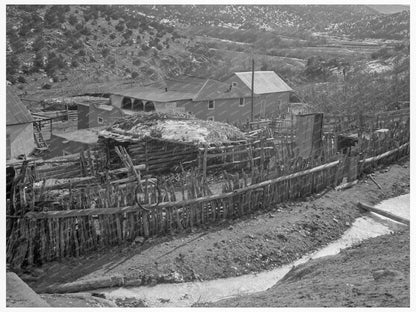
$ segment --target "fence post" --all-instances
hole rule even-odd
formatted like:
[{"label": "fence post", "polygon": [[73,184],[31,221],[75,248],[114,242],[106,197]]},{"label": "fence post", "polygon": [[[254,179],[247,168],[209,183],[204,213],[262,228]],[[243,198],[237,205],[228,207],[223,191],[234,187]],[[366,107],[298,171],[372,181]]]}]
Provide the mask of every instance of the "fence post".
[{"label": "fence post", "polygon": [[203,175],[204,181],[206,181],[207,169],[207,154],[208,148],[205,144],[203,159]]},{"label": "fence post", "polygon": [[87,176],[87,172],[86,163],[84,155],[84,151],[82,151],[78,154],[80,154],[80,161],[82,176]]},{"label": "fence post", "polygon": [[263,179],[265,160],[265,159],[264,142],[265,138],[262,138],[260,144],[261,153],[260,154],[260,174],[262,178]]},{"label": "fence post", "polygon": [[66,115],[66,121],[69,121],[69,114],[68,105],[69,104],[65,103]]},{"label": "fence post", "polygon": [[252,146],[252,143],[250,143],[248,151],[250,162],[251,179],[251,183],[253,183],[254,164],[254,158]]}]

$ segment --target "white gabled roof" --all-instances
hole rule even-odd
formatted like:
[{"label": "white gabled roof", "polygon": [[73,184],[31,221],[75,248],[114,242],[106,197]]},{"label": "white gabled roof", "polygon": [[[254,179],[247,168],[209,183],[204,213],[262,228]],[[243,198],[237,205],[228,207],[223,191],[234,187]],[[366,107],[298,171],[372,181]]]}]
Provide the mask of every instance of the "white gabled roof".
[{"label": "white gabled roof", "polygon": [[[284,92],[293,91],[293,89],[288,86],[274,71],[254,71],[254,94],[264,94],[269,93]],[[235,75],[240,78],[245,85],[251,89],[252,76],[252,72],[236,72]]]}]

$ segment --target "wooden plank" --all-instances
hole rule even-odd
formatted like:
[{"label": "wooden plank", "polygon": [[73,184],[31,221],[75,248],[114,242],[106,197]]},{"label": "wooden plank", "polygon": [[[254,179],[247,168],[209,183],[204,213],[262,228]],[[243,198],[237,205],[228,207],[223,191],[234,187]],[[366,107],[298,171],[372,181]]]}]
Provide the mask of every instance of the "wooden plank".
[{"label": "wooden plank", "polygon": [[58,238],[59,236],[59,253],[58,257],[63,258],[64,256],[65,247],[64,228],[65,220],[63,219],[58,219],[57,222],[59,226],[58,227],[59,233]]},{"label": "wooden plank", "polygon": [[[76,222],[73,218],[72,227],[72,239],[74,242],[74,246],[75,250],[74,250],[76,258],[80,256],[80,250],[79,235],[81,230],[81,226],[79,221],[77,225]],[[77,231],[77,227],[78,225],[78,229]]]},{"label": "wooden plank", "polygon": [[[189,157],[184,157],[187,155],[181,156],[168,156],[164,158],[160,158],[150,159],[146,162],[146,164],[149,168],[166,164],[166,165],[170,165],[173,163],[179,163],[185,161],[192,161],[196,160],[197,155],[193,155],[189,155]],[[134,155],[133,156],[136,162],[142,162],[143,160],[144,159],[134,157]]]},{"label": "wooden plank", "polygon": [[121,243],[122,243],[123,239],[123,234],[121,224],[121,216],[120,214],[116,214],[115,216],[116,220],[116,226],[118,242]]},{"label": "wooden plank", "polygon": [[77,168],[79,169],[69,170],[63,170],[59,172],[53,172],[45,174],[41,174],[37,176],[39,176],[39,180],[48,179],[62,179],[75,178],[80,176],[81,174],[81,169]]},{"label": "wooden plank", "polygon": [[358,182],[358,180],[354,180],[356,181],[349,182],[336,186],[335,189],[337,191],[343,190],[351,187],[357,184]]},{"label": "wooden plank", "polygon": [[148,217],[148,213],[147,211],[143,211],[142,216],[143,227],[143,231],[144,237],[148,237],[150,236],[149,225]]},{"label": "wooden plank", "polygon": [[[29,164],[36,163],[37,167],[46,164],[54,164],[65,163],[69,164],[72,163],[79,164],[79,154],[70,154],[72,155],[61,156],[45,160],[41,159],[33,158],[27,158],[26,160]],[[15,160],[13,161],[9,161],[8,160],[7,165],[12,165],[16,168],[21,168],[19,167],[23,164],[24,160]]]},{"label": "wooden plank", "polygon": [[204,180],[206,180],[207,170],[207,151],[208,153],[207,145],[204,150],[203,159],[203,174]]},{"label": "wooden plank", "polygon": [[45,174],[45,175],[49,173],[60,173],[60,172],[68,170],[69,171],[76,169],[80,169],[80,168],[79,164],[76,164],[72,165],[66,165],[56,166],[48,168],[37,168],[37,173],[40,174]]},{"label": "wooden plank", "polygon": [[86,162],[84,154],[84,151],[83,151],[79,153],[80,159],[80,164],[82,175],[83,177],[84,175],[84,177],[88,175]]},{"label": "wooden plank", "polygon": [[377,156],[371,157],[360,161],[360,163],[364,163],[365,164],[377,161],[381,159],[389,156],[406,148],[409,146],[409,143],[406,143],[393,150],[389,151],[386,152]]},{"label": "wooden plank", "polygon": [[161,158],[165,158],[173,156],[197,155],[198,151],[196,150],[185,150],[179,151],[175,148],[169,151],[165,152],[166,151],[160,152],[150,152],[145,150],[147,149],[140,149],[140,150],[129,148],[129,153],[134,156],[135,159],[144,160],[144,161],[149,160]]},{"label": "wooden plank", "polygon": [[373,212],[389,218],[396,221],[400,222],[407,225],[410,225],[410,221],[409,220],[386,211],[379,209],[367,204],[359,202],[357,205],[358,207],[367,211]]}]

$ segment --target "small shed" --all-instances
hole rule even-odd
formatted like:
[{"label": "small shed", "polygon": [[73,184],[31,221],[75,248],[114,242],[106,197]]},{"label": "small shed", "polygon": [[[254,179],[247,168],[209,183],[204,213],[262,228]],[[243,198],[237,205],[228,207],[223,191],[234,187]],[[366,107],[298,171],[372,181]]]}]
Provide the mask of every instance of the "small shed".
[{"label": "small shed", "polygon": [[297,117],[296,141],[296,145],[299,151],[299,156],[305,158],[314,157],[320,155],[322,147],[323,123],[323,113],[312,113],[299,115]]},{"label": "small shed", "polygon": [[99,127],[111,125],[113,122],[123,116],[123,114],[120,109],[111,105],[109,98],[85,96],[73,98],[77,106],[78,118],[78,122],[77,129],[83,129]]},{"label": "small shed", "polygon": [[200,146],[219,146],[227,143],[245,140],[245,136],[238,128],[226,123],[196,119],[188,114],[182,113],[169,114],[159,113],[139,113],[116,121],[113,126],[100,132],[99,145],[106,151],[108,165],[116,167],[120,165],[120,161],[114,150],[114,146],[122,146],[126,148],[135,164],[145,164],[148,172],[170,171],[181,166],[196,166]]},{"label": "small shed", "polygon": [[16,158],[21,155],[28,155],[33,151],[36,146],[34,139],[33,124],[33,119],[29,111],[19,98],[10,85],[6,89],[6,158],[7,160]]}]

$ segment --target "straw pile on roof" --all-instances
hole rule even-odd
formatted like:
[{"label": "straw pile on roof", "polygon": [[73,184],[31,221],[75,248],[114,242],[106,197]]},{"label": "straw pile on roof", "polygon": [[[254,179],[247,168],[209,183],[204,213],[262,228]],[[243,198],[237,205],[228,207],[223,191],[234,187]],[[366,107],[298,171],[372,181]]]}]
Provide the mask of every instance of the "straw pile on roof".
[{"label": "straw pile on roof", "polygon": [[237,128],[228,124],[219,122],[200,120],[183,113],[170,114],[160,113],[139,113],[134,115],[126,117],[117,121],[109,128],[100,132],[100,137],[109,138],[123,142],[136,142],[148,138],[155,138],[173,141],[190,143],[198,145],[220,145],[234,141],[246,140],[245,135]]}]

